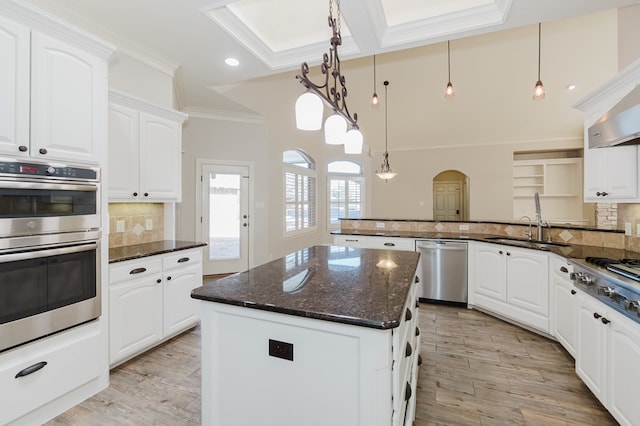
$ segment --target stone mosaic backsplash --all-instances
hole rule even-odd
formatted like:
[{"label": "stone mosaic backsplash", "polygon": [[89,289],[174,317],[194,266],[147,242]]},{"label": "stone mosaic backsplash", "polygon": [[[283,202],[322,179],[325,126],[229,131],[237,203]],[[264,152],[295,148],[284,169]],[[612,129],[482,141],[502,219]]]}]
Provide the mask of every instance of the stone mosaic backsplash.
[{"label": "stone mosaic backsplash", "polygon": [[[372,219],[364,220],[355,220],[348,219],[340,221],[342,230],[364,230],[376,232],[392,231],[401,232],[434,232],[468,234],[488,234],[501,235],[518,238],[527,238],[528,224],[524,225],[504,223],[473,223],[461,222],[409,221],[377,220]],[[553,241],[574,244],[613,248],[624,248],[628,250],[640,252],[640,238],[627,236],[619,232],[574,229],[572,228],[553,227],[544,229],[544,237],[551,236]],[[533,225],[531,229],[535,239],[536,229]],[[382,229],[379,224],[385,224]]]},{"label": "stone mosaic backsplash", "polygon": [[[160,241],[164,240],[164,203],[109,203],[109,248]],[[119,232],[119,223],[122,230],[122,232]]]}]

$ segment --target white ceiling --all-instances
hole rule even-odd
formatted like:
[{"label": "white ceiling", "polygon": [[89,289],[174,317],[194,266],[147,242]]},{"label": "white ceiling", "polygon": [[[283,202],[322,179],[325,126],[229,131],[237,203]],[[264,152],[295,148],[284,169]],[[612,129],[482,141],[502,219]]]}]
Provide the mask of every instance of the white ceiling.
[{"label": "white ceiling", "polygon": [[[178,77],[178,98],[183,107],[220,109],[225,103],[217,89],[249,79],[298,68],[303,61],[316,66],[328,50],[331,31],[328,25],[329,0],[26,0],[36,6],[96,35],[117,46],[119,50]],[[599,10],[638,4],[639,0],[344,0],[340,6],[343,43],[338,52],[342,60],[408,48],[515,27],[589,13]],[[226,57],[236,57],[241,64],[233,69],[223,62]]]}]

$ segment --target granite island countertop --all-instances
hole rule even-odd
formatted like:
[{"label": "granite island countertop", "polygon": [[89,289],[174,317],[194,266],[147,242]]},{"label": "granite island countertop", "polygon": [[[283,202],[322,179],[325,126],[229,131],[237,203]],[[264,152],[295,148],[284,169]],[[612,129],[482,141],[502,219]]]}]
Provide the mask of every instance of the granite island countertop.
[{"label": "granite island countertop", "polygon": [[163,241],[152,242],[118,247],[110,248],[109,251],[109,264],[113,263],[167,253],[181,250],[185,250],[198,247],[206,246],[206,243],[189,241],[171,240],[161,240]]},{"label": "granite island countertop", "polygon": [[332,246],[312,246],[243,272],[210,282],[192,291],[192,297],[204,301],[221,303],[377,329],[391,329],[399,326],[404,313],[403,309],[414,280],[420,254],[416,252],[366,249]]}]

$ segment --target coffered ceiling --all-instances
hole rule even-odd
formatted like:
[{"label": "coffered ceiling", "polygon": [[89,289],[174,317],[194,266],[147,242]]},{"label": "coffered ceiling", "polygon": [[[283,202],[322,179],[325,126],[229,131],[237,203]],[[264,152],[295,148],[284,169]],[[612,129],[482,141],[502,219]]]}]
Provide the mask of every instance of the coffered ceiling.
[{"label": "coffered ceiling", "polygon": [[[316,66],[328,50],[331,31],[328,25],[329,0],[174,0],[26,0],[31,3],[114,44],[121,52],[139,59],[171,75],[178,74],[178,97],[183,107],[189,106],[219,109],[224,106],[217,88],[254,78],[298,68],[303,61]],[[510,28],[594,12],[598,10],[637,4],[637,0],[344,0],[340,4],[341,32],[344,40],[339,52],[342,60],[367,56]],[[240,64],[233,68],[224,62],[227,57],[235,57]],[[334,0],[334,16],[338,13]]]}]

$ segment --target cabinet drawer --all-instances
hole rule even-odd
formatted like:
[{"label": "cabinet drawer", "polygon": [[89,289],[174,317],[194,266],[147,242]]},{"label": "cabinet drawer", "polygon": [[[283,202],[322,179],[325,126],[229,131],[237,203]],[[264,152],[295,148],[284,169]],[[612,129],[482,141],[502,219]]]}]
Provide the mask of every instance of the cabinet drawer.
[{"label": "cabinet drawer", "polygon": [[362,248],[367,247],[367,237],[354,235],[353,236],[341,235],[334,236],[334,240],[333,244],[341,246],[356,247]]},{"label": "cabinet drawer", "polygon": [[109,280],[110,284],[114,284],[133,279],[145,277],[154,274],[160,274],[162,270],[162,259],[158,256],[152,256],[139,260],[135,260],[123,262],[120,262],[110,265],[109,270],[110,275]]},{"label": "cabinet drawer", "polygon": [[409,238],[396,238],[374,237],[370,237],[367,242],[367,247],[375,249],[402,250],[410,251],[414,251],[414,240]]},{"label": "cabinet drawer", "polygon": [[201,248],[196,250],[183,250],[173,253],[162,256],[162,264],[164,271],[170,270],[175,268],[190,267],[202,262],[202,252]]},{"label": "cabinet drawer", "polygon": [[[10,423],[20,417],[95,379],[103,372],[106,365],[104,339],[101,338],[99,324],[89,324],[19,348],[0,357],[0,398],[2,405],[0,412],[0,424]],[[47,363],[42,368],[26,375],[16,378],[18,373],[39,363]]]}]

